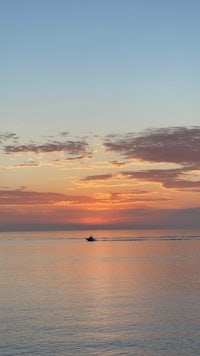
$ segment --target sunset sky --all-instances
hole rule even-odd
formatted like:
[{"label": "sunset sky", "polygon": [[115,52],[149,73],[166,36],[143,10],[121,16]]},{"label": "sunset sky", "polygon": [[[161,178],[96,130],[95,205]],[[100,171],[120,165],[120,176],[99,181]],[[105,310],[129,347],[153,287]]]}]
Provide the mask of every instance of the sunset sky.
[{"label": "sunset sky", "polygon": [[1,75],[0,90],[0,230],[103,228],[200,228],[200,128],[199,124],[200,102],[200,2],[196,0],[171,0],[167,1],[149,0],[73,0],[3,0],[0,4]]}]

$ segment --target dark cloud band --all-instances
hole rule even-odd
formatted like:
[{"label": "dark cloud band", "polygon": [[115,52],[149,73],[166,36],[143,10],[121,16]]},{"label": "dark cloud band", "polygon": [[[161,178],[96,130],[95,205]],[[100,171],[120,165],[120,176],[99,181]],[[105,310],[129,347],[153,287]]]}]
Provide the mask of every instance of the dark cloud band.
[{"label": "dark cloud band", "polygon": [[171,127],[173,128],[154,129],[145,131],[143,134],[137,135],[134,133],[130,133],[120,136],[107,136],[104,142],[104,145],[107,151],[112,151],[118,153],[127,159],[137,159],[150,162],[156,162],[175,163],[183,165],[191,165],[195,166],[200,163],[200,127],[193,127],[189,128],[181,127]]}]

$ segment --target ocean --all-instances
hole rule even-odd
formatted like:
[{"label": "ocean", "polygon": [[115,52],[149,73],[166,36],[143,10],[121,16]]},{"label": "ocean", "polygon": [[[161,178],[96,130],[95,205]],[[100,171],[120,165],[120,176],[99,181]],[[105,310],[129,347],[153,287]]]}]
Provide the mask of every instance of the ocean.
[{"label": "ocean", "polygon": [[[200,355],[200,231],[140,231],[123,230],[119,231],[105,231],[13,232],[0,233],[0,356],[56,355],[83,356],[96,355],[100,356],[129,355],[147,356]],[[84,239],[92,232],[96,238],[96,242],[88,242]]]}]

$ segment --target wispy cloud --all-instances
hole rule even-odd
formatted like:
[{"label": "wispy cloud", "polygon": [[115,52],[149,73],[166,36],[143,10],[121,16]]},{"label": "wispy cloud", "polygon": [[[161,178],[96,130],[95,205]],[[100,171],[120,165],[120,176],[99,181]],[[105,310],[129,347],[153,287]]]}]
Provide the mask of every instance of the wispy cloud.
[{"label": "wispy cloud", "polygon": [[73,159],[81,159],[85,157],[91,157],[92,153],[89,144],[86,140],[86,138],[70,139],[68,132],[61,132],[58,139],[52,137],[51,135],[46,142],[39,143],[31,141],[27,143],[21,142],[24,141],[18,138],[16,134],[12,133],[1,133],[0,138],[0,143],[2,147],[3,152],[9,155],[13,154],[28,153],[42,154],[49,153],[62,153],[68,156]]},{"label": "wispy cloud", "polygon": [[160,183],[166,188],[199,188],[200,186],[200,181],[193,181],[185,179],[184,178],[184,170],[180,168],[181,169],[169,169],[157,170],[135,171],[124,171],[120,173],[127,178],[132,179],[137,179],[150,182]]},{"label": "wispy cloud", "polygon": [[0,144],[4,144],[5,142],[10,141],[14,143],[16,143],[17,142],[19,138],[15,133],[7,132],[0,132]]},{"label": "wispy cloud", "polygon": [[61,142],[55,141],[50,143],[38,144],[32,143],[24,145],[6,145],[4,148],[5,153],[9,154],[18,153],[25,153],[29,152],[38,153],[49,153],[60,152],[64,152],[70,155],[77,155],[84,154],[84,155],[88,154],[88,143],[83,140],[84,141],[71,141]]},{"label": "wispy cloud", "polygon": [[[124,135],[108,135],[103,142],[107,152],[114,152],[132,161],[137,160],[153,164],[165,164],[166,169],[144,169],[139,171],[139,165],[137,171],[121,171],[122,176],[131,179],[138,179],[142,181],[154,182],[162,184],[166,188],[187,189],[200,188],[200,180],[195,181],[188,178],[187,173],[199,169],[200,159],[200,127],[192,127],[188,128],[182,127],[169,127],[171,128],[155,129],[150,129],[138,134],[130,132]],[[172,163],[178,165],[178,168],[171,168]]]},{"label": "wispy cloud", "polygon": [[112,178],[114,176],[111,174],[101,174],[97,175],[92,175],[86,176],[86,177],[81,180],[83,181],[89,181],[104,180],[108,180]]},{"label": "wispy cloud", "polygon": [[154,197],[152,194],[152,192],[148,191],[133,190],[132,192],[131,190],[123,193],[119,192],[111,192],[109,197],[111,202],[116,204],[128,203],[132,205],[134,205],[131,203],[133,203],[144,202],[142,203],[161,201],[168,201],[172,199],[169,199],[161,197]]},{"label": "wispy cloud", "polygon": [[30,205],[51,204],[62,203],[74,205],[84,204],[89,203],[93,203],[96,201],[94,198],[87,196],[69,195],[51,192],[25,191],[27,190],[21,189],[10,190],[8,189],[0,189],[0,205]]},{"label": "wispy cloud", "polygon": [[0,191],[0,206],[4,206],[43,205],[55,205],[62,204],[60,205],[78,206],[88,204],[100,204],[102,205],[111,203],[116,204],[142,202],[148,202],[168,200],[165,198],[152,196],[152,192],[145,190],[129,190],[125,192],[118,192],[100,193],[94,194],[94,197],[89,196],[85,195],[76,195],[64,194],[52,192],[47,192],[31,191],[23,186],[18,189],[14,189],[2,188]]},{"label": "wispy cloud", "polygon": [[189,128],[181,127],[169,127],[171,128],[155,129],[150,129],[139,135],[131,132],[124,135],[109,135],[105,138],[104,145],[107,151],[112,151],[118,153],[128,159],[138,159],[150,162],[155,162],[176,163],[182,165],[191,165],[195,166],[200,164],[200,127],[193,127]]},{"label": "wispy cloud", "polygon": [[120,167],[125,166],[131,163],[127,162],[124,162],[116,160],[113,160],[108,162],[112,165],[111,166],[119,168],[117,167]]},{"label": "wispy cloud", "polygon": [[157,169],[137,171],[131,170],[133,171],[123,171],[116,173],[111,174],[93,175],[89,175],[82,179],[83,182],[98,181],[105,181],[112,180],[112,181],[117,179],[118,183],[121,181],[124,182],[124,179],[129,180],[134,180],[142,182],[142,181],[147,182],[157,183],[162,185],[163,187],[168,188],[183,189],[200,188],[200,180],[193,181],[188,179],[188,168],[182,169],[184,168],[179,168],[175,169]]}]

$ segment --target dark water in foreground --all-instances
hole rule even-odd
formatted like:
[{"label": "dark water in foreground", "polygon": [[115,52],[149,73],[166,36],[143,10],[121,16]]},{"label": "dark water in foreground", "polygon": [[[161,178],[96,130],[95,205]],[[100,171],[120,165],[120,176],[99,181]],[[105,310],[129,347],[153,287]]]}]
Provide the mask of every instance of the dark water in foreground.
[{"label": "dark water in foreground", "polygon": [[87,235],[83,232],[69,232],[0,233],[0,354],[4,356],[31,355],[132,355],[200,355],[200,232],[173,232],[99,231],[95,233],[98,241],[90,243],[83,238]]}]

